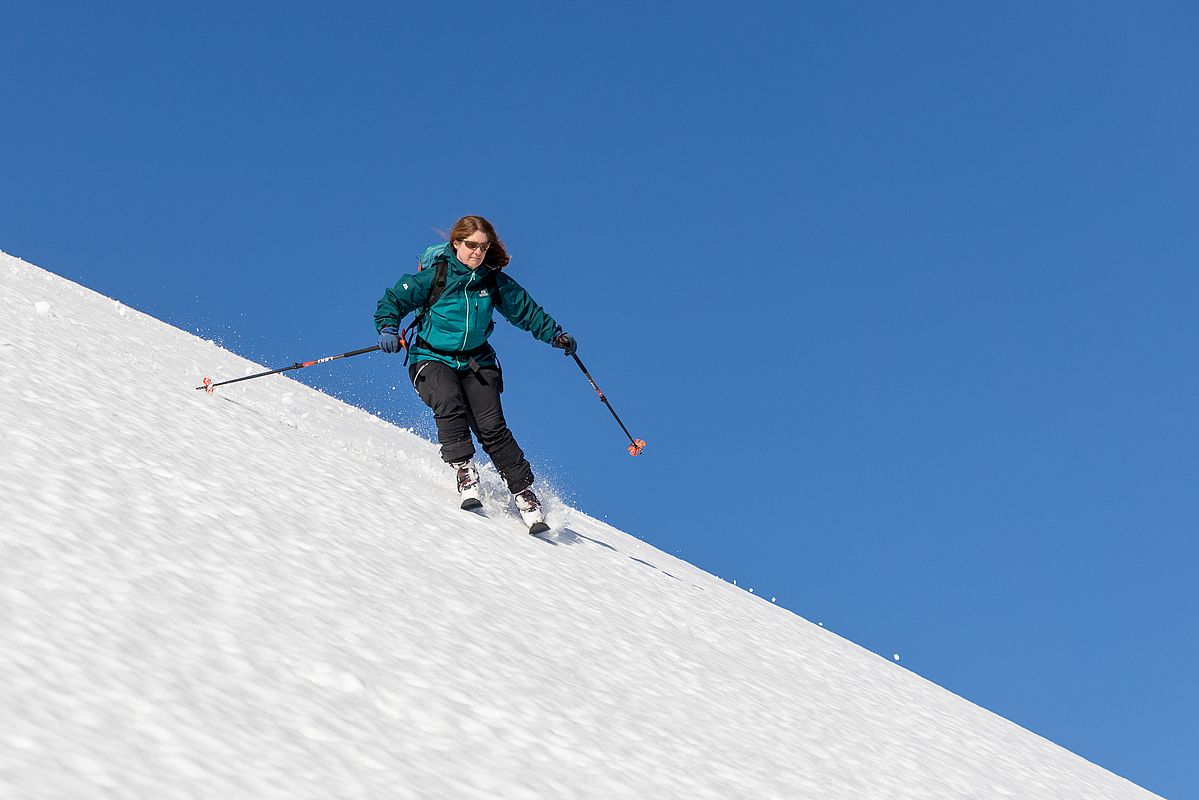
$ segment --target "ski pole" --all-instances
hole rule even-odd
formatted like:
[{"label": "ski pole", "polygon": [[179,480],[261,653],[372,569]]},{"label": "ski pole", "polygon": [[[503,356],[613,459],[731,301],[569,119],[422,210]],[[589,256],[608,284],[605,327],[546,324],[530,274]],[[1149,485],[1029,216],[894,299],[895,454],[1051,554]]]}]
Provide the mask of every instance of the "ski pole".
[{"label": "ski pole", "polygon": [[201,386],[194,387],[198,390],[203,388],[207,393],[212,394],[217,386],[221,386],[233,383],[311,366],[334,360],[350,357],[376,351],[381,349],[379,345],[305,362],[296,362],[289,366],[225,381],[214,383],[210,377],[205,376]]},{"label": "ski pole", "polygon": [[646,446],[646,442],[641,439],[635,439],[630,433],[615,411],[582,362],[576,354],[572,354],[572,356],[600,399],[606,406],[631,443],[627,449],[631,456],[638,456]]}]

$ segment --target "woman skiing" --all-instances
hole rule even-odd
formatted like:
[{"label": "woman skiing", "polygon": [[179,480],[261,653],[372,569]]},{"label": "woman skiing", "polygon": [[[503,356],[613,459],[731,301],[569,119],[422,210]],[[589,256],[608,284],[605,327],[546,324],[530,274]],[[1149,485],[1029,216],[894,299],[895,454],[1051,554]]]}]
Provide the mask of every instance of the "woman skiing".
[{"label": "woman skiing", "polygon": [[[374,317],[381,350],[392,354],[407,346],[410,355],[409,376],[420,398],[433,412],[443,460],[456,469],[462,509],[480,508],[477,470],[472,462],[475,449],[471,436],[472,431],[505,481],[523,520],[534,534],[548,530],[539,499],[531,488],[534,480],[531,467],[506,424],[501,406],[502,374],[495,351],[487,341],[495,325],[491,315],[496,309],[511,323],[572,356],[577,343],[503,269],[510,261],[509,255],[490,222],[479,216],[465,216],[454,223],[448,242],[426,249],[418,272],[405,275],[381,297]],[[401,342],[400,322],[410,311],[418,314],[407,332],[416,331]]]}]

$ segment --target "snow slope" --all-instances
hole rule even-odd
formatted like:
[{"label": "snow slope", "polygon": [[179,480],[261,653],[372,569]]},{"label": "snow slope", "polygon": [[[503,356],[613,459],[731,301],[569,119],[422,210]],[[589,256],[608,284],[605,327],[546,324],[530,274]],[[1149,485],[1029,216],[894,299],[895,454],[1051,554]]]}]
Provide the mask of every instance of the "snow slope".
[{"label": "snow slope", "polygon": [[508,510],[497,475],[486,470],[487,517],[457,511],[451,477],[429,442],[282,376],[225,386],[212,396],[193,389],[205,373],[224,380],[264,368],[15,258],[0,254],[0,797],[9,798],[1023,798],[1142,798],[1154,795],[790,613],[569,508],[549,495],[551,536],[531,538]]}]

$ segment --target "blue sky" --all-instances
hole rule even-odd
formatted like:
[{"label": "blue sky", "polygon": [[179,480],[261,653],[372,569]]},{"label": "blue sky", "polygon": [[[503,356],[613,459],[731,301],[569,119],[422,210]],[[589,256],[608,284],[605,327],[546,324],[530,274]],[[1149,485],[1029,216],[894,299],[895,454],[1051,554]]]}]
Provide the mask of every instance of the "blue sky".
[{"label": "blue sky", "polygon": [[[571,361],[502,324],[493,340],[504,359],[508,419],[539,473],[582,509],[779,603],[1114,771],[1168,797],[1199,796],[1189,759],[1199,738],[1194,570],[1199,513],[1199,381],[1195,369],[1199,239],[1199,13],[1186,3],[907,4],[671,3],[254,4],[46,3],[6,2],[0,70],[0,248],[274,367],[372,344],[375,301],[460,214],[488,215],[514,255],[510,271],[579,340],[580,354],[647,452],[631,460],[619,431]],[[298,372],[296,377],[429,436],[433,429],[394,358],[373,355]]]}]

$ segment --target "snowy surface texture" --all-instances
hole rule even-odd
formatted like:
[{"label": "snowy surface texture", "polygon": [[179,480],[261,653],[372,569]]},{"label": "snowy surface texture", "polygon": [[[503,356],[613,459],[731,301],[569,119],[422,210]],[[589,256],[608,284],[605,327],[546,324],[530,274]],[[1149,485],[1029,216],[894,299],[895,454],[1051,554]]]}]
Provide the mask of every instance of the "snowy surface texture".
[{"label": "snowy surface texture", "polygon": [[204,374],[222,381],[264,368],[8,255],[0,254],[0,798],[37,798],[1010,798],[1051,800],[1152,797],[1134,785],[790,613],[565,506],[548,492],[550,534],[541,539],[524,533],[494,472],[485,469],[486,517],[457,510],[452,477],[431,443],[279,375],[205,392],[194,390]]}]

